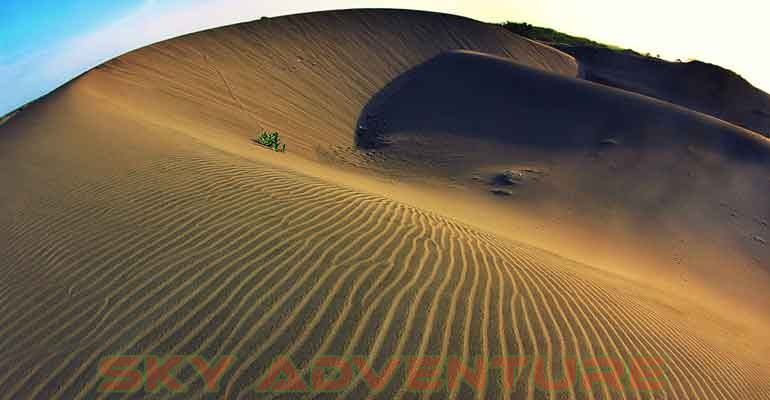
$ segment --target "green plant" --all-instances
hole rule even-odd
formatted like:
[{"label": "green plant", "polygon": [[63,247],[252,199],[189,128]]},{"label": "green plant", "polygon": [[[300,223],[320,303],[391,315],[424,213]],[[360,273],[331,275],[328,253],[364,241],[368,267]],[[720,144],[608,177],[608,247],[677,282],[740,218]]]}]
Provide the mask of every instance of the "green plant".
[{"label": "green plant", "polygon": [[281,143],[280,136],[278,132],[264,132],[254,141],[257,143],[264,146],[272,149],[277,152],[285,152],[286,148],[286,145]]},{"label": "green plant", "polygon": [[570,35],[550,28],[535,26],[528,23],[506,22],[500,25],[506,29],[514,33],[536,41],[559,45],[576,46],[582,46],[602,48],[623,52],[629,52],[633,54],[641,55],[633,50],[623,48],[613,45],[606,44],[582,37]]}]

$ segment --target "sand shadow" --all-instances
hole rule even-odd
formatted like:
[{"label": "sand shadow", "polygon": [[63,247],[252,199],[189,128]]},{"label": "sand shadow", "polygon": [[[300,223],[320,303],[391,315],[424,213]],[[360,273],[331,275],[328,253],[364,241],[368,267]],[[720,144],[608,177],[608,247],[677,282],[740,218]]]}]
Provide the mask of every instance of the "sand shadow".
[{"label": "sand shadow", "polygon": [[383,148],[396,136],[405,133],[422,136],[451,134],[471,138],[558,151],[600,149],[610,142],[633,148],[654,147],[686,150],[692,143],[736,158],[769,160],[770,146],[759,137],[727,123],[648,97],[519,65],[504,58],[466,51],[453,51],[443,53],[397,77],[372,97],[359,116],[356,128],[355,143],[361,149]]}]

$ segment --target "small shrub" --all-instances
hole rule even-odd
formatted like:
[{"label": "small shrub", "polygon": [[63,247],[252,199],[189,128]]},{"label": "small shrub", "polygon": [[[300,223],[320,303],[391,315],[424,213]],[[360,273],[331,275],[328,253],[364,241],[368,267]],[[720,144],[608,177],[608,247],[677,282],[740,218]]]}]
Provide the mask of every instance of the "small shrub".
[{"label": "small shrub", "polygon": [[280,136],[278,132],[264,132],[254,141],[257,143],[264,146],[272,149],[277,152],[285,152],[286,148],[285,144],[281,143]]},{"label": "small shrub", "polygon": [[[550,43],[558,45],[575,46],[582,46],[606,49],[623,52],[628,52],[632,54],[642,55],[632,50],[623,48],[613,45],[599,42],[586,38],[572,35],[549,28],[536,26],[526,23],[507,22],[502,24],[502,27],[514,33],[536,41]],[[652,57],[648,53],[647,57]]]}]

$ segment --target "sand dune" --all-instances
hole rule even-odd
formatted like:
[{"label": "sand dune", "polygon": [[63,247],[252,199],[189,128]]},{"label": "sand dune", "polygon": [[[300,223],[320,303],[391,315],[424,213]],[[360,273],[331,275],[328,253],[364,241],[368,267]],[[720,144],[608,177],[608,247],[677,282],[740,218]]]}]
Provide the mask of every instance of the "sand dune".
[{"label": "sand dune", "polygon": [[754,87],[744,79],[733,72],[720,67],[699,61],[679,62],[674,63],[606,49],[578,46],[559,46],[560,49],[571,54],[580,60],[585,79],[654,97],[690,108],[725,120],[748,129],[770,136],[770,95]]},{"label": "sand dune", "polygon": [[[143,118],[162,124],[173,123],[186,129],[250,138],[263,129],[280,130],[295,153],[312,156],[318,146],[352,145],[351,132],[362,107],[374,93],[398,75],[444,51],[458,49],[470,49],[509,57],[525,65],[576,77],[577,65],[573,58],[549,47],[515,36],[501,28],[454,16],[398,11],[354,11],[300,15],[233,26],[186,36],[136,51],[109,62],[84,78],[90,87],[97,87],[111,100],[142,111]],[[119,99],[112,95],[116,90],[121,92]]]},{"label": "sand dune", "polygon": [[[387,134],[413,131],[459,135],[471,135],[475,139],[511,142],[520,146],[540,146],[551,149],[584,148],[599,145],[602,139],[614,138],[636,148],[653,147],[658,151],[669,151],[674,146],[699,146],[709,151],[741,160],[765,162],[770,158],[770,142],[752,133],[715,119],[641,96],[526,67],[507,58],[490,56],[481,52],[456,51],[444,53],[400,76],[373,98],[364,112],[381,116],[388,124],[383,133]],[[680,128],[677,134],[671,134],[670,127]],[[506,108],[507,113],[501,113],[500,108]],[[593,102],[585,101],[593,95]],[[667,148],[659,149],[665,143]]]},{"label": "sand dune", "polygon": [[[612,240],[605,248],[613,271],[637,259],[642,276],[655,271],[679,282],[677,275],[690,275],[733,298],[766,310],[770,305],[762,287],[767,287],[768,251],[753,236],[761,235],[770,216],[767,178],[770,143],[759,135],[708,116],[643,96],[528,68],[507,60],[477,53],[456,52],[443,54],[402,75],[373,97],[362,113],[360,134],[362,146],[369,150],[370,160],[351,153],[350,164],[371,166],[392,175],[461,185],[468,192],[508,191],[515,209],[539,212],[546,224],[593,225],[581,234],[591,242]],[[506,210],[501,210],[487,223],[490,227],[522,224],[520,218],[505,219]],[[596,260],[597,247],[581,242],[573,253],[583,259]],[[518,178],[507,185],[494,184],[494,177],[508,170]],[[644,255],[619,256],[623,247],[647,248]],[[743,258],[751,267],[746,275],[736,270],[734,262]],[[657,247],[681,241],[681,247],[673,252]],[[648,255],[666,254],[664,261],[650,262]],[[542,246],[553,246],[553,236],[546,234]],[[517,239],[532,237],[533,233],[525,230]],[[565,251],[564,243],[558,243],[560,253]],[[727,278],[735,285],[720,284]]]},{"label": "sand dune", "polygon": [[[91,368],[103,354],[242,354],[244,359],[226,387],[229,394],[245,393],[276,353],[289,354],[303,364],[319,353],[366,354],[382,363],[387,354],[556,354],[667,354],[671,359],[671,398],[765,398],[768,388],[761,370],[721,353],[634,297],[580,277],[581,266],[530,247],[506,243],[455,222],[383,198],[342,189],[317,180],[212,153],[192,152],[157,161],[105,182],[81,185],[69,198],[44,206],[59,216],[26,216],[12,232],[4,255],[4,309],[24,311],[25,318],[6,310],[3,320],[3,392],[10,397],[80,398],[93,393],[98,380]],[[360,384],[347,397],[358,398],[367,392]],[[535,392],[529,385],[513,398]]]},{"label": "sand dune", "polygon": [[[283,17],[203,32],[148,47],[109,62],[24,110],[0,128],[0,182],[12,190],[0,191],[0,354],[0,398],[94,398],[100,380],[95,366],[109,354],[236,354],[240,360],[223,382],[222,397],[260,397],[253,387],[276,354],[290,354],[305,375],[316,354],[365,355],[379,366],[392,354],[459,356],[533,354],[554,361],[566,355],[659,355],[668,358],[668,389],[653,395],[572,388],[559,398],[763,399],[770,397],[769,349],[756,339],[769,332],[756,323],[767,309],[767,247],[752,238],[767,235],[768,140],[720,120],[644,97],[580,81],[572,57],[481,23],[447,15],[394,11],[347,11]],[[532,172],[503,199],[490,195],[488,176],[518,166]],[[694,240],[679,250],[692,259],[676,266],[655,261],[655,244],[683,237]],[[250,144],[260,129],[278,129],[289,147],[286,154],[273,153]],[[505,393],[494,383],[476,398],[548,398],[526,378],[516,393]],[[573,260],[613,245],[617,245],[614,261],[593,265]],[[529,225],[532,219],[551,218],[568,209],[580,214],[560,219],[542,234]],[[202,385],[190,369],[178,372],[191,391],[183,397],[202,397]],[[321,397],[357,399],[371,394],[359,380],[345,392]],[[417,397],[396,380],[378,398]],[[654,253],[631,267],[624,245]],[[654,286],[685,271],[691,285]],[[439,397],[474,398],[466,388]],[[715,295],[696,304],[690,296],[702,292]],[[706,260],[716,251],[733,260]],[[591,241],[582,253],[569,244]],[[538,235],[573,239],[538,241]],[[374,131],[378,140],[360,142]]]}]

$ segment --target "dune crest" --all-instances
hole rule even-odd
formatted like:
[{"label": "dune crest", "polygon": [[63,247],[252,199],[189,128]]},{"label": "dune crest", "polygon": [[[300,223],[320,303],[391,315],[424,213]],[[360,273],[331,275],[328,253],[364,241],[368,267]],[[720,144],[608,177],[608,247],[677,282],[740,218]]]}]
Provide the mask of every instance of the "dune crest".
[{"label": "dune crest", "polygon": [[[769,333],[746,319],[737,324],[726,314],[754,315],[767,307],[767,247],[751,237],[767,237],[768,140],[717,119],[641,96],[578,80],[576,60],[564,53],[511,34],[498,27],[454,16],[389,9],[320,13],[274,18],[193,34],[144,48],[110,61],[31,106],[0,127],[0,180],[15,190],[0,192],[0,352],[0,393],[7,398],[83,399],[97,397],[99,359],[110,354],[234,354],[239,361],[221,384],[223,397],[264,398],[253,387],[277,354],[289,354],[305,377],[315,355],[365,355],[381,366],[390,355],[488,356],[522,354],[546,357],[550,374],[560,376],[563,356],[666,356],[669,383],[659,397],[673,399],[766,399],[770,394],[769,348],[756,338]],[[686,260],[670,264],[641,259],[641,267],[624,271],[624,244],[644,250],[673,243]],[[505,393],[494,383],[482,392],[445,393],[452,398],[544,398],[529,372],[516,393]],[[710,282],[736,309],[667,297],[699,290]],[[598,386],[588,394],[573,385],[561,397],[636,399],[645,395]],[[601,267],[575,261],[565,237],[573,228],[586,256],[607,251],[609,261]],[[284,155],[255,146],[250,141],[263,130],[278,130],[288,149]],[[672,287],[641,285],[625,272],[656,277],[682,276]],[[192,397],[204,395],[202,383],[190,369],[178,373]],[[372,394],[362,381],[334,396],[356,400]],[[407,398],[405,382],[396,382],[376,397]],[[500,186],[511,196],[492,196],[488,189]],[[555,228],[540,233],[532,221]],[[709,245],[728,259],[714,260]],[[540,247],[537,234],[551,237]]]},{"label": "dune crest", "polygon": [[[382,10],[376,11],[355,10],[298,15],[257,21],[189,35],[134,51],[109,62],[86,76],[83,85],[105,91],[105,95],[132,108],[141,108],[144,118],[166,123],[173,112],[174,122],[198,130],[208,129],[219,133],[247,138],[263,129],[280,131],[292,145],[293,151],[311,157],[317,147],[349,146],[359,112],[370,96],[401,73],[445,51],[459,49],[477,50],[508,57],[522,64],[570,76],[577,76],[577,64],[573,58],[559,51],[514,35],[499,27],[456,16],[418,12]],[[123,94],[118,98],[111,95],[117,90]]]},{"label": "dune crest", "polygon": [[744,79],[735,73],[720,67],[699,61],[679,62],[672,62],[606,49],[582,46],[569,46],[564,45],[556,47],[576,57],[580,62],[585,79],[654,97],[690,108],[716,117],[770,137],[770,95],[754,87]]}]

